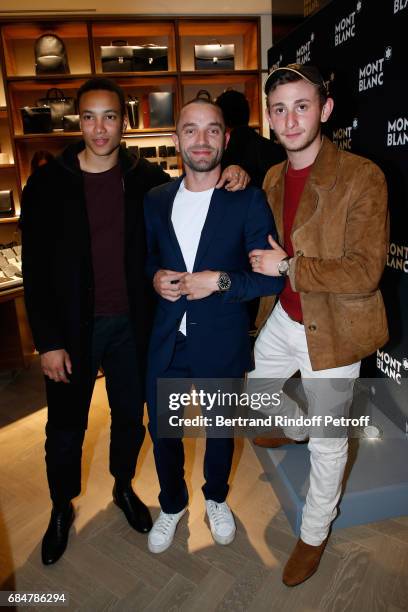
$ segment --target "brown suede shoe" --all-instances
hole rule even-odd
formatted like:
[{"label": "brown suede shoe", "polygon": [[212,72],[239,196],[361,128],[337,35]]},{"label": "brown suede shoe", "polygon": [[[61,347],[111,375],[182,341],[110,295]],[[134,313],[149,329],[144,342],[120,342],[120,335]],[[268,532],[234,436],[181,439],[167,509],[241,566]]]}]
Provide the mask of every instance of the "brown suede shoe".
[{"label": "brown suede shoe", "polygon": [[327,543],[328,537],[319,545],[315,546],[306,544],[300,537],[284,569],[282,578],[283,582],[287,586],[295,586],[305,581],[313,575],[317,570],[324,550]]},{"label": "brown suede shoe", "polygon": [[290,438],[284,436],[282,437],[255,437],[252,442],[259,447],[268,448],[279,448],[279,447],[291,444],[304,444],[308,442],[308,439],[301,441],[296,441]]}]

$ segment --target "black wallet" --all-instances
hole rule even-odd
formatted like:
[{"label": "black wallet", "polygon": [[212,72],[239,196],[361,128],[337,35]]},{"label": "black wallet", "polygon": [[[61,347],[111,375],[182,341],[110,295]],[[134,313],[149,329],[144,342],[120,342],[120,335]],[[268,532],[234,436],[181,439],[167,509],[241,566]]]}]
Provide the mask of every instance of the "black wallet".
[{"label": "black wallet", "polygon": [[157,152],[156,147],[151,146],[153,147],[140,147],[139,149],[139,153],[140,157],[147,158],[156,158],[157,156]]}]

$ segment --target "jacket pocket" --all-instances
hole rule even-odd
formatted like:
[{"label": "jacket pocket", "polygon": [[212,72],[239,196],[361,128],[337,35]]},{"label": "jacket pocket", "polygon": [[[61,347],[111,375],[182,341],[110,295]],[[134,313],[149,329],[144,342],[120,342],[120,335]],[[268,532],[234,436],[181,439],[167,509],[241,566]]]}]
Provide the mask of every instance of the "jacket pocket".
[{"label": "jacket pocket", "polygon": [[376,292],[367,294],[341,294],[333,295],[333,301],[334,325],[338,328],[340,337],[344,338],[344,342],[350,342],[361,347],[371,347],[377,338],[381,321],[382,303],[380,292]]}]

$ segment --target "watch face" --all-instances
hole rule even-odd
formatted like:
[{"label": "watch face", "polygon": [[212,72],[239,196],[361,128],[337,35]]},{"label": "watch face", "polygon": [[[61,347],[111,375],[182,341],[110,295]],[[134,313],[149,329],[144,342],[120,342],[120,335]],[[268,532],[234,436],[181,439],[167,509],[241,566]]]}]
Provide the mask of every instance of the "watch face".
[{"label": "watch face", "polygon": [[288,260],[283,260],[278,263],[277,269],[280,275],[287,275],[289,268],[289,264]]},{"label": "watch face", "polygon": [[231,285],[231,281],[229,275],[226,273],[221,273],[218,280],[218,287],[220,291],[226,291],[230,289]]}]

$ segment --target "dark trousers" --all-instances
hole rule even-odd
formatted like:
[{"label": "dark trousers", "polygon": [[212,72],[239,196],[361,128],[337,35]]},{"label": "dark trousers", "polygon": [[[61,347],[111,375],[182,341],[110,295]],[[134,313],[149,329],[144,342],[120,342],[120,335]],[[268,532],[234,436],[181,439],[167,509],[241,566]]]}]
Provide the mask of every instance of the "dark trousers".
[{"label": "dark trousers", "polygon": [[90,401],[98,369],[101,365],[105,373],[106,387],[111,415],[111,427],[109,468],[112,475],[123,482],[128,482],[134,477],[138,454],[144,440],[145,430],[143,423],[143,413],[144,401],[143,386],[139,372],[137,354],[129,317],[125,315],[95,317],[92,341],[92,354],[91,379],[88,386],[83,388],[83,392],[87,397],[81,398],[79,413],[76,405],[76,416],[74,422],[67,406],[61,407],[56,401],[57,394],[52,392],[54,386],[59,385],[58,391],[64,392],[65,383],[54,383],[47,380],[47,387],[49,404],[45,443],[47,474],[51,497],[55,504],[65,503],[78,495],[81,490],[81,466],[82,446],[87,424]]},{"label": "dark trousers", "polygon": [[[184,477],[184,450],[182,438],[160,438],[157,431],[158,417],[157,399],[156,404],[148,406],[149,416],[149,430],[154,446],[154,457],[161,490],[159,496],[159,500],[162,510],[167,513],[176,513],[182,510],[188,503],[188,493]],[[231,469],[234,446],[234,440],[232,436],[228,438],[207,438],[204,460],[204,473],[205,483],[202,488],[205,498],[214,500],[219,503],[225,501],[229,488],[228,481]],[[192,378],[185,336],[178,331],[174,355],[169,367],[160,378]],[[189,386],[183,392],[191,390]]]}]

